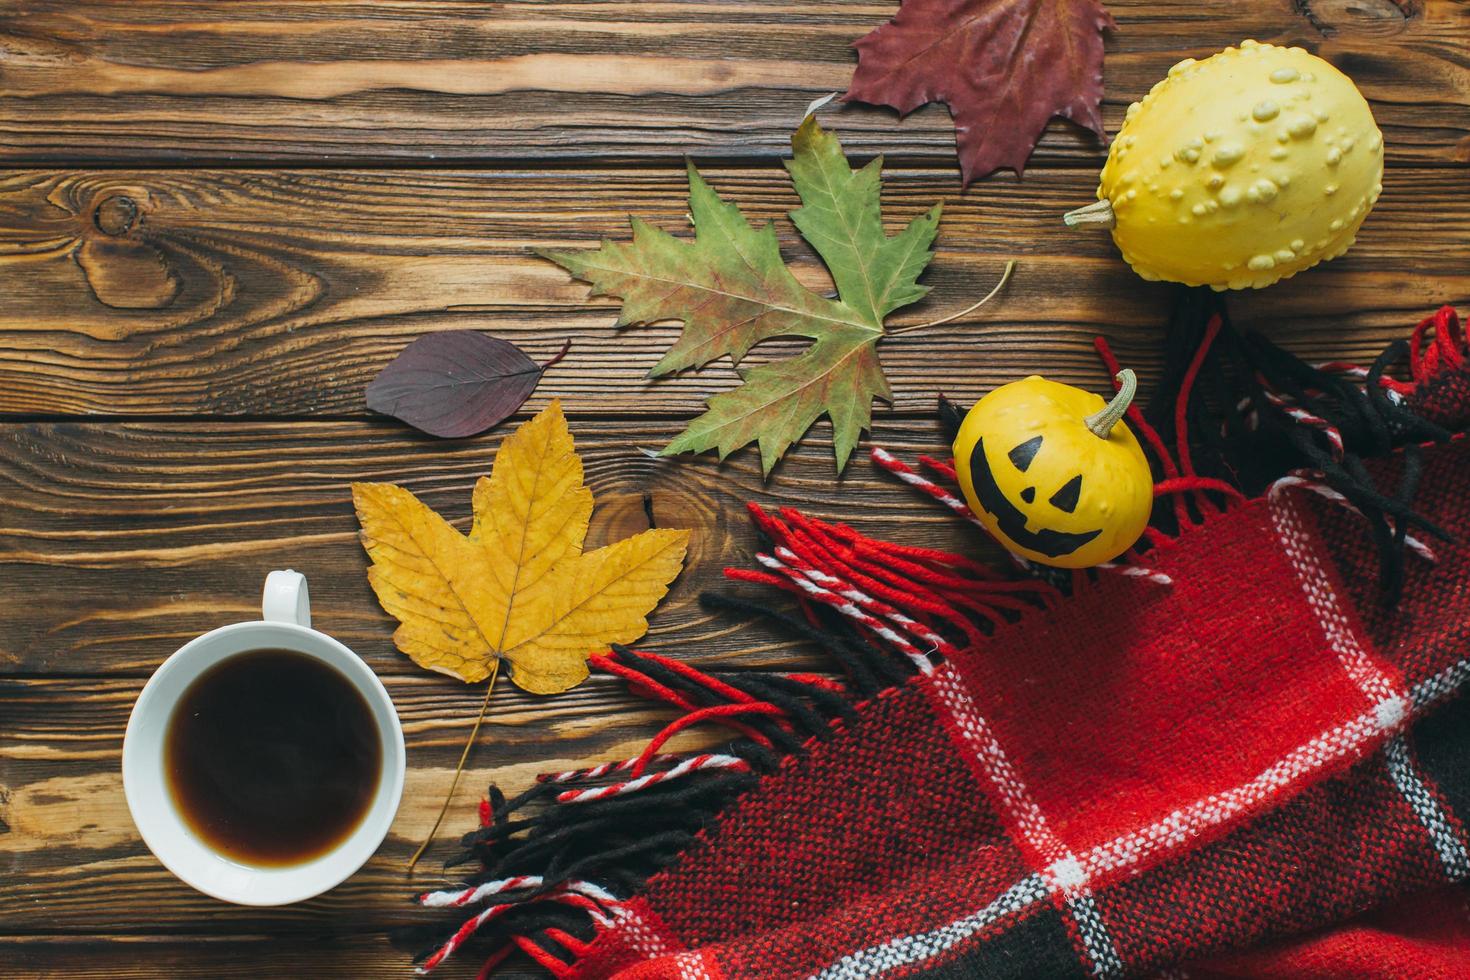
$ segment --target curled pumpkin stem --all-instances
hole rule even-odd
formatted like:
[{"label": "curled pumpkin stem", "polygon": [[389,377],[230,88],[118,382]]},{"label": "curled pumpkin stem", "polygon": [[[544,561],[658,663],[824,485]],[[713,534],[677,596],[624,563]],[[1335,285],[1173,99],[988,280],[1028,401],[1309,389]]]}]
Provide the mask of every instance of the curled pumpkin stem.
[{"label": "curled pumpkin stem", "polygon": [[1084,422],[1088,429],[1102,439],[1108,439],[1114,426],[1122,419],[1132,402],[1137,390],[1136,376],[1131,369],[1123,369],[1114,378],[1121,385],[1112,400],[1101,410],[1087,417]]}]

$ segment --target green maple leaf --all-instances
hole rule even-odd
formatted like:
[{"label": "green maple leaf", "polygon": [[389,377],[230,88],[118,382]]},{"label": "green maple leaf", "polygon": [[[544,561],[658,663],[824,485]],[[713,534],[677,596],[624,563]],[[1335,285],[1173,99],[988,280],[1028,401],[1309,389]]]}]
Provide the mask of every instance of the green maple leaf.
[{"label": "green maple leaf", "polygon": [[892,399],[875,350],[888,314],[923,297],[929,288],[916,282],[930,260],[941,209],[938,204],[892,238],[884,233],[880,208],[882,158],[854,172],[837,141],[809,116],[792,137],[794,156],[786,165],[803,205],[790,218],[827,265],[839,292],[835,300],[800,285],[782,259],[773,224],[754,229],[735,206],[720,199],[691,164],[688,169],[694,240],[679,239],[634,217],[631,242],[604,241],[599,249],[539,252],[593,286],[592,293],[624,300],[618,326],[678,320],[685,324],[680,336],[649,374],[655,377],[700,366],[727,355],[737,366],[755,344],[777,337],[809,338],[813,343],[800,354],[742,371],[742,385],[710,398],[706,410],[663,450],[664,455],[717,449],[721,458],[753,441],[759,444],[764,474],[824,414],[832,419],[837,467],[840,473],[870,421],[873,398]]}]

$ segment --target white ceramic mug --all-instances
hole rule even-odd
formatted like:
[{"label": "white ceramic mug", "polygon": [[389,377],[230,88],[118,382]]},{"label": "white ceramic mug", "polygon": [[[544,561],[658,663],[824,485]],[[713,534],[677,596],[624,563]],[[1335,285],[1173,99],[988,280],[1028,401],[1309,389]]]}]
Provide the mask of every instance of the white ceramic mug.
[{"label": "white ceramic mug", "polygon": [[[264,620],[227,625],[193,639],[170,656],[149,679],[134,706],[125,735],[122,766],[125,796],[134,822],[149,849],[176,876],[199,891],[223,901],[252,906],[276,906],[304,900],[330,890],[360,868],[382,843],[399,805],[405,777],[405,744],[398,717],[389,695],[373,671],[343,643],[312,629],[306,579],[296,571],[272,571],[266,580],[262,606]],[[381,743],[381,775],[370,806],[354,831],[333,849],[304,863],[281,867],[245,866],[214,851],[190,829],[176,806],[168,786],[164,760],[166,735],[173,709],[190,685],[203,673],[231,656],[259,649],[284,649],[307,655],[328,666],[353,685],[370,708]]]}]

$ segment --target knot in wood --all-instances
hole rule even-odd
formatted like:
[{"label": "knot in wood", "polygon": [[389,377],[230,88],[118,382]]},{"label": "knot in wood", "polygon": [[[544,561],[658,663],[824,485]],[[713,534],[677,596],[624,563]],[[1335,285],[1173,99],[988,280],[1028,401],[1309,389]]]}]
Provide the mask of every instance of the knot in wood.
[{"label": "knot in wood", "polygon": [[1343,35],[1365,37],[1387,37],[1401,33],[1405,28],[1407,20],[1418,12],[1415,0],[1295,0],[1295,8],[1323,36]]},{"label": "knot in wood", "polygon": [[114,195],[104,199],[95,206],[93,218],[94,224],[104,234],[115,237],[126,235],[131,231],[137,220],[139,212],[138,206],[132,198],[125,195]]}]

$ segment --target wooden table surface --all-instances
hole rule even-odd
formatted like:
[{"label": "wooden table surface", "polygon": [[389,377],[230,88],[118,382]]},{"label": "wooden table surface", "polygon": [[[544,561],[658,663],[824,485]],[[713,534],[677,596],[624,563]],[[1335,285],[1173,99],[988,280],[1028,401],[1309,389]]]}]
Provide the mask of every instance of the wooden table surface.
[{"label": "wooden table surface", "polygon": [[[481,692],[417,669],[391,646],[392,625],[367,587],[348,482],[395,480],[460,522],[503,434],[439,442],[365,411],[363,387],[411,338],[448,327],[490,330],[542,360],[571,338],[571,355],[547,376],[525,410],[562,398],[599,504],[592,535],[598,544],[646,527],[646,500],[660,525],[694,529],[687,569],[657,616],[649,644],[711,667],[821,669],[806,650],[701,613],[693,598],[728,564],[746,564],[753,543],[742,502],[785,503],[916,543],[980,549],[966,529],[877,475],[861,451],[839,481],[822,425],[763,483],[755,454],[654,461],[634,448],[660,446],[735,376],[727,364],[652,384],[643,378],[677,328],[614,329],[615,308],[528,251],[625,235],[629,211],[674,231],[684,228],[686,153],[753,219],[772,218],[803,279],[820,284],[825,274],[783,215],[796,201],[780,161],[807,101],[846,86],[855,58],[848,44],[893,14],[890,0],[663,0],[659,2],[101,2],[97,0],[5,0],[0,22],[0,976],[27,977],[409,976],[408,957],[384,938],[390,928],[424,921],[405,896],[445,880],[432,856],[410,880],[402,867],[432,822]],[[174,880],[141,844],[124,805],[118,761],[127,713],[149,673],[186,638],[255,613],[263,574],[288,565],[310,576],[316,624],[356,648],[382,677],[401,711],[411,764],[402,810],[380,854],[343,886],[300,907],[253,911],[215,903]],[[1117,0],[1105,69],[1107,127],[1179,58],[1206,55],[1244,37],[1310,47],[1356,78],[1388,140],[1384,195],[1349,256],[1263,292],[1231,297],[1234,316],[1306,356],[1367,359],[1438,304],[1470,301],[1470,6],[1462,0]],[[849,107],[823,113],[856,158],[887,153],[886,213],[893,223],[945,202],[929,298],[896,321],[916,323],[968,306],[1014,256],[1020,265],[1003,296],[975,315],[880,346],[896,402],[876,412],[873,441],[909,455],[941,446],[932,410],[937,390],[965,402],[1025,372],[1103,388],[1090,340],[1100,331],[1149,384],[1171,289],[1137,280],[1104,237],[1067,232],[1058,215],[1091,199],[1103,153],[1089,136],[1056,121],[1021,179],[1000,174],[960,193],[948,113],[932,107],[899,122],[890,111]],[[555,699],[499,689],[446,829],[459,834],[488,781],[519,787],[540,770],[633,754],[665,716],[596,678]],[[449,964],[441,976],[468,977],[473,963]]]}]

